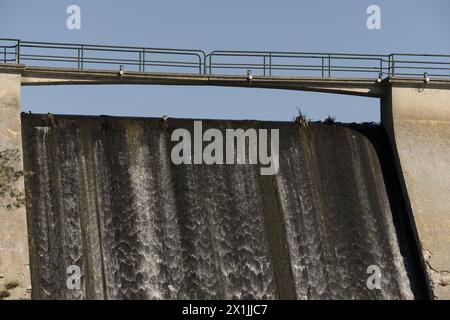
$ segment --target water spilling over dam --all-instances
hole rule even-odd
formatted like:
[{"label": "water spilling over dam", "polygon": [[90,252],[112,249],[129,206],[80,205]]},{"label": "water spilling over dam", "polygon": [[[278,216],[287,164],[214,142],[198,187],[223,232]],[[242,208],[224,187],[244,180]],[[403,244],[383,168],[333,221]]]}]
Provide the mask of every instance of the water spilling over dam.
[{"label": "water spilling over dam", "polygon": [[[422,298],[426,296],[420,267],[387,139],[381,127],[376,125],[339,126],[312,124],[305,128],[296,124],[248,121],[203,121],[204,128],[275,128],[280,129],[279,170],[275,176],[261,176],[258,165],[174,165],[169,157],[174,144],[169,137],[176,128],[193,129],[193,121],[169,119],[168,127],[158,119],[22,115],[22,120],[29,234],[33,298],[44,299],[271,299],[401,299]],[[68,266],[79,266],[82,275],[80,291],[67,288]],[[368,266],[377,266],[381,272],[379,289],[368,287]]]}]

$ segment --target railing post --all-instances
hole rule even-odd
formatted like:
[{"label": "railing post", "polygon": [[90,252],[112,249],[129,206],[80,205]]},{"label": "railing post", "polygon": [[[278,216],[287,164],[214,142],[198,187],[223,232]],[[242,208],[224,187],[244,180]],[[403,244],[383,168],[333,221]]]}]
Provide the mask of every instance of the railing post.
[{"label": "railing post", "polygon": [[206,57],[207,57],[205,53],[203,51],[203,74],[207,74],[207,68]]},{"label": "railing post", "polygon": [[322,79],[324,76],[324,57],[321,58],[322,64]]},{"label": "railing post", "polygon": [[16,56],[17,54],[16,58],[17,64],[20,64],[20,60],[21,44],[21,40],[17,40],[17,45]]},{"label": "railing post", "polygon": [[331,54],[328,54],[328,77],[331,77]]},{"label": "railing post", "polygon": [[380,74],[383,75],[383,60],[381,57],[380,62]]},{"label": "railing post", "polygon": [[81,49],[81,69],[84,69],[84,47],[82,44]]},{"label": "railing post", "polygon": [[265,77],[266,73],[266,57],[264,54],[263,59],[263,74]]},{"label": "railing post", "polygon": [[141,57],[142,53],[140,51],[138,52],[139,56],[138,67],[139,72],[141,72]]},{"label": "railing post", "polygon": [[77,51],[77,68],[80,69],[80,48],[78,48]]},{"label": "railing post", "polygon": [[142,55],[142,72],[145,72],[145,58],[146,60],[145,55],[145,48],[143,48]]},{"label": "railing post", "polygon": [[388,60],[388,75],[390,78],[391,74],[391,55],[389,55]]},{"label": "railing post", "polygon": [[4,47],[4,63],[6,63],[6,57],[7,59],[6,51],[6,47]]},{"label": "railing post", "polygon": [[392,77],[396,76],[395,75],[395,57],[394,55],[390,55],[392,56]]},{"label": "railing post", "polygon": [[393,57],[391,53],[389,56],[389,75],[391,78],[394,74],[393,65]]},{"label": "railing post", "polygon": [[272,76],[272,54],[270,51],[269,56],[269,76]]},{"label": "railing post", "polygon": [[209,56],[209,74],[212,74],[212,61],[211,56],[212,58],[212,53],[210,53]]}]

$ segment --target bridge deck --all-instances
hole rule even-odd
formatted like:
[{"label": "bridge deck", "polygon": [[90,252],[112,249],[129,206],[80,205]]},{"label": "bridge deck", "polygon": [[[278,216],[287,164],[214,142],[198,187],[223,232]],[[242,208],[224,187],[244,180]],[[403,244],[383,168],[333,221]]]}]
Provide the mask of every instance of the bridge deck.
[{"label": "bridge deck", "polygon": [[434,79],[426,84],[422,78],[402,78],[394,77],[386,78],[379,82],[375,79],[365,78],[354,78],[332,77],[328,78],[314,77],[257,76],[253,76],[250,81],[246,75],[222,75],[179,73],[135,72],[124,72],[123,76],[118,75],[118,71],[106,70],[61,68],[47,67],[36,67],[13,64],[0,64],[0,73],[20,73],[22,77],[22,86],[60,85],[113,85],[117,84],[152,85],[175,85],[198,86],[216,86],[294,90],[332,93],[373,97],[383,97],[386,93],[388,85],[406,87],[443,89],[450,90],[450,79]]}]

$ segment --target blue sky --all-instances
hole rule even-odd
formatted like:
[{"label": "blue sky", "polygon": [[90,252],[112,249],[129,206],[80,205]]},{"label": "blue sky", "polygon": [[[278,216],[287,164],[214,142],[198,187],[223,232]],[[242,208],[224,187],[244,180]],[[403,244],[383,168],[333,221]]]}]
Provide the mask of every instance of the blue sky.
[{"label": "blue sky", "polygon": [[[214,49],[365,53],[411,52],[416,53],[450,53],[450,0],[415,1],[411,0],[344,0],[340,1],[310,0],[285,1],[245,0],[193,0],[117,1],[95,0],[44,0],[36,1],[14,0],[0,0],[0,37],[17,38],[30,41],[70,42],[118,45],[136,45],[149,47],[196,48],[208,51]],[[37,113],[74,114],[101,114],[158,117],[166,114],[172,117],[198,118],[282,120],[291,120],[299,106],[312,120],[323,119],[330,115],[345,122],[379,121],[379,103],[377,99],[293,91],[205,87],[135,86],[67,86],[63,87],[24,87],[22,93],[22,110]],[[81,30],[69,30],[66,26],[66,8],[73,4],[80,6],[82,15]],[[380,5],[382,30],[370,30],[366,27],[367,7],[372,4]]]}]

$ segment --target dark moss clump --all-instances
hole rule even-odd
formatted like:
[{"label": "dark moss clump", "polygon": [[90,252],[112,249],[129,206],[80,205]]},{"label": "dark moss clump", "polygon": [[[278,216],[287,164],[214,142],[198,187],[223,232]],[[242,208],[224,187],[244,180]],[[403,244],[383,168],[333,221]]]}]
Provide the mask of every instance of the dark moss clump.
[{"label": "dark moss clump", "polygon": [[8,149],[0,151],[0,198],[4,200],[0,204],[8,209],[18,208],[25,204],[25,197],[24,193],[19,190],[15,187],[15,184],[24,174],[22,170],[17,170],[13,165],[19,161],[20,161],[20,157],[19,150],[15,149]]}]

